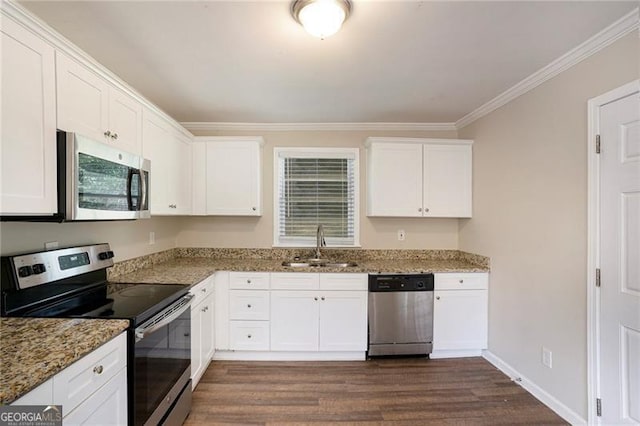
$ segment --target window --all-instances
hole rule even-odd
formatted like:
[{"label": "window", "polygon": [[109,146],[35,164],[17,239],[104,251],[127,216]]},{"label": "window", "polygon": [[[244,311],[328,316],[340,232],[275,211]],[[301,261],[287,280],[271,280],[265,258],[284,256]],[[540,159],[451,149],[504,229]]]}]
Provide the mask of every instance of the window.
[{"label": "window", "polygon": [[355,148],[274,148],[274,176],[275,188],[274,211],[274,246],[316,246],[316,234],[318,225],[323,225],[325,239],[328,246],[359,246],[359,190],[359,150]]}]

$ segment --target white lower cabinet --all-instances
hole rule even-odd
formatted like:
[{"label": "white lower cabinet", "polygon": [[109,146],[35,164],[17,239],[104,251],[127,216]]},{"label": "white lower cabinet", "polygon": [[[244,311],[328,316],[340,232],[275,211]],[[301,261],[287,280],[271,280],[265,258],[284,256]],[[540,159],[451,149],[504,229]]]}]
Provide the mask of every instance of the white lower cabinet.
[{"label": "white lower cabinet", "polygon": [[107,425],[122,425],[127,423],[127,345],[126,332],[120,335],[85,356],[30,392],[13,402],[12,405],[62,405],[63,413],[63,424],[68,425],[90,425],[94,424]]},{"label": "white lower cabinet", "polygon": [[365,351],[367,342],[367,325],[366,321],[367,311],[367,301],[366,292],[358,291],[272,291],[271,340],[271,351]]},{"label": "white lower cabinet", "polygon": [[193,287],[190,291],[194,296],[191,308],[191,367],[192,389],[196,387],[209,364],[213,356],[214,350],[214,296],[213,275]]},{"label": "white lower cabinet", "polygon": [[271,291],[271,298],[272,313],[271,320],[271,350],[278,351],[317,351],[319,347],[319,328],[320,316],[319,291]]},{"label": "white lower cabinet", "polygon": [[269,350],[269,321],[249,321],[235,320],[230,322],[230,345],[233,350],[264,351]]},{"label": "white lower cabinet", "polygon": [[319,360],[344,359],[364,359],[367,343],[367,303],[368,275],[348,273],[270,273],[218,272],[216,276],[216,326],[215,357],[221,359],[283,360],[310,359]]},{"label": "white lower cabinet", "polygon": [[488,301],[488,277],[487,273],[470,274],[444,274],[435,274],[434,309],[434,329],[432,358],[466,356],[476,356],[481,355],[481,351],[487,347]]},{"label": "white lower cabinet", "polygon": [[127,423],[127,375],[126,368],[122,369],[101,388],[100,391],[93,394],[67,415],[64,418],[64,425],[107,425],[120,426]]},{"label": "white lower cabinet", "polygon": [[362,291],[327,291],[321,293],[319,333],[319,351],[366,351],[367,347],[367,293]]}]

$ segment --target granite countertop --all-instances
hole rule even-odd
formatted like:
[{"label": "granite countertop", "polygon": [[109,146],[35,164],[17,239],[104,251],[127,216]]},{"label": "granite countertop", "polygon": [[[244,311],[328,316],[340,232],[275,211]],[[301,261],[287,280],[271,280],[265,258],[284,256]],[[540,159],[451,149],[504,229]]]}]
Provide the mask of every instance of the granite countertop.
[{"label": "granite countertop", "polygon": [[217,271],[294,272],[353,273],[410,273],[433,272],[488,272],[490,268],[459,259],[398,259],[388,260],[378,259],[356,260],[358,266],[345,268],[313,267],[288,267],[282,266],[282,260],[193,257],[179,257],[142,268],[136,271],[109,278],[110,282],[131,283],[175,284],[194,285],[211,275]]},{"label": "granite countertop", "polygon": [[0,318],[0,405],[9,404],[84,356],[118,335],[130,325],[128,320],[72,319],[24,318]]}]

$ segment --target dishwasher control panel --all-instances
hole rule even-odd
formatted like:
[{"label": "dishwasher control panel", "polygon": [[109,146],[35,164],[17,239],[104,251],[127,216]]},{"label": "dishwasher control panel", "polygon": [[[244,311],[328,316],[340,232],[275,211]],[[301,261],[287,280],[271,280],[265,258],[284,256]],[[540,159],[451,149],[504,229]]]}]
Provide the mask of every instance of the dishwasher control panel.
[{"label": "dishwasher control panel", "polygon": [[381,274],[377,275],[371,274],[369,277],[369,292],[397,292],[420,291],[434,291],[434,278],[433,274],[405,274],[393,275]]}]

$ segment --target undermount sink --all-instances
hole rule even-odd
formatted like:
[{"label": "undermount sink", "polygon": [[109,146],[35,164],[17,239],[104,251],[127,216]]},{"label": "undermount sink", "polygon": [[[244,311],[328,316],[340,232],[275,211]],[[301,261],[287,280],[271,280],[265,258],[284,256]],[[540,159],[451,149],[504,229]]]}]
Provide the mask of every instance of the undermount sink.
[{"label": "undermount sink", "polygon": [[307,259],[301,260],[295,259],[292,261],[285,261],[281,264],[286,267],[312,267],[335,268],[341,268],[356,267],[358,263],[352,262],[342,262],[329,260],[319,259]]}]

